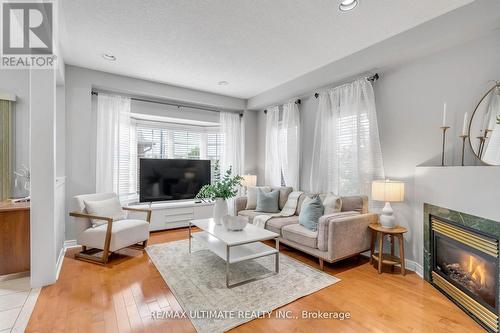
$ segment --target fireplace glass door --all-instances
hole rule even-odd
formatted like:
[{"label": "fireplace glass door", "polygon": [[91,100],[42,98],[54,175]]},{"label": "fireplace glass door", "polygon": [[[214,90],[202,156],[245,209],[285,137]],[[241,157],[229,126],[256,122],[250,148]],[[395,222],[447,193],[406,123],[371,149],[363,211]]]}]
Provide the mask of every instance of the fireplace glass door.
[{"label": "fireplace glass door", "polygon": [[496,258],[475,249],[465,244],[437,233],[434,233],[434,240],[435,252],[434,270],[457,287],[463,290],[472,297],[484,305],[489,306],[494,312],[497,307],[496,300],[497,281],[496,278]]}]

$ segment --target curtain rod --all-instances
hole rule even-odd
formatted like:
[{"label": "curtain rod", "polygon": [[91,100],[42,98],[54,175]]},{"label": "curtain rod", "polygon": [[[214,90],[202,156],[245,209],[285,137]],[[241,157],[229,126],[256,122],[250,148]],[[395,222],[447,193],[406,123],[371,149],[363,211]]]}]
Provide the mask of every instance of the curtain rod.
[{"label": "curtain rod", "polygon": [[[378,73],[375,73],[374,75],[366,77],[366,81],[367,79],[368,81],[373,82],[377,81],[380,77]],[[314,95],[315,98],[318,98],[319,97],[319,93],[316,92]]]},{"label": "curtain rod", "polygon": [[[301,99],[296,99],[294,103],[297,104],[301,104]],[[267,109],[265,109],[264,112],[265,113],[267,114]]]},{"label": "curtain rod", "polygon": [[[378,73],[376,73],[372,75],[366,77],[366,80],[373,82],[377,81],[380,77]],[[295,101],[296,104],[301,104],[301,100],[300,98]],[[319,97],[319,93],[315,92],[317,93],[314,93],[314,97],[317,98]],[[300,97],[306,98],[307,96],[308,95],[303,95]],[[267,109],[266,110],[265,108],[264,113],[267,114]]]},{"label": "curtain rod", "polygon": [[[223,111],[206,108],[194,106],[178,104],[171,103],[167,102],[151,100],[132,97],[131,96],[131,100],[137,101],[144,102],[154,103],[163,105],[174,106],[180,108],[184,107],[194,109],[206,111],[219,113]],[[98,96],[98,91],[92,90],[90,95]],[[238,112],[239,116],[243,118],[243,114]]]}]

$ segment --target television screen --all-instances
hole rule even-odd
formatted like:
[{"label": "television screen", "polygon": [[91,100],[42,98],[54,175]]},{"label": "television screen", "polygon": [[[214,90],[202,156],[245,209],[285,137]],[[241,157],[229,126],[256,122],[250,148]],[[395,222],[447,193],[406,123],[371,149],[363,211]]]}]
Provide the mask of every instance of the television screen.
[{"label": "television screen", "polygon": [[193,199],[203,186],[211,182],[210,160],[167,159],[158,159],[140,158],[139,178],[140,186],[140,201],[145,202],[175,200]]}]

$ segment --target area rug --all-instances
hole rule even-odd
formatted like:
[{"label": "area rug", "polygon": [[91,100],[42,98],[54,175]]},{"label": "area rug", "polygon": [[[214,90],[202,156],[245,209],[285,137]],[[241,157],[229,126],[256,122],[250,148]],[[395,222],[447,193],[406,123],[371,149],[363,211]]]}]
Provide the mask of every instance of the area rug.
[{"label": "area rug", "polygon": [[[297,299],[339,282],[339,279],[302,263],[283,254],[280,254],[280,270],[279,274],[229,289],[225,285],[225,262],[220,258],[208,250],[203,248],[203,244],[199,241],[193,240],[193,254],[188,254],[188,240],[181,240],[147,247],[146,251],[166,282],[184,311],[182,316],[187,316],[191,321],[198,332],[203,333],[223,332],[256,318],[268,314],[273,310],[289,303]],[[274,255],[252,260],[231,265],[230,282],[234,283],[249,278],[274,271]],[[158,318],[171,315],[163,313]]]}]

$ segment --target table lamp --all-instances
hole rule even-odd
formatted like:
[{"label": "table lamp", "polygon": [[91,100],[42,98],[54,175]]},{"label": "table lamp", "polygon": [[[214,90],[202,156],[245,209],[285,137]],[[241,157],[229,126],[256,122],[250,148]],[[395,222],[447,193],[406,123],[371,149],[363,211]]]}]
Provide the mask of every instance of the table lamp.
[{"label": "table lamp", "polygon": [[256,186],[257,182],[257,176],[248,174],[249,175],[244,175],[242,176],[243,180],[242,179],[241,184],[245,189],[245,195],[248,187]]},{"label": "table lamp", "polygon": [[393,228],[396,226],[392,208],[390,202],[400,202],[404,201],[404,182],[385,180],[378,180],[372,182],[372,200],[385,202],[385,205],[380,216],[380,224],[384,227],[389,228]]}]

